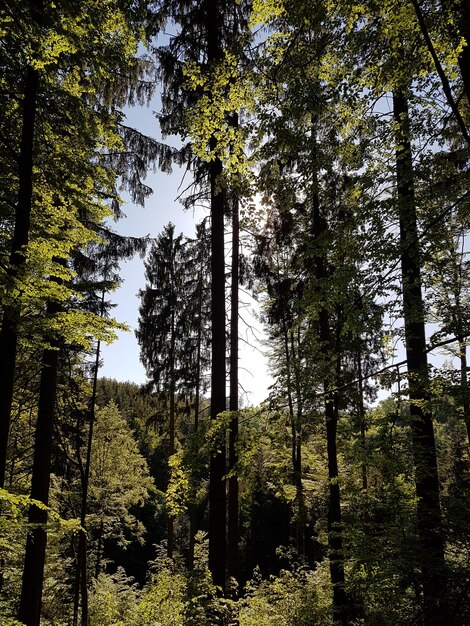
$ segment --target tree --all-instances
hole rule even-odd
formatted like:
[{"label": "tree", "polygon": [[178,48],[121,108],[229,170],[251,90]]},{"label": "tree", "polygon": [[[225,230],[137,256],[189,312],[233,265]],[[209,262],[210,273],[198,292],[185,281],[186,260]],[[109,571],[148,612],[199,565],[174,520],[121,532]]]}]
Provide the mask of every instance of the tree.
[{"label": "tree", "polygon": [[[98,321],[93,312],[74,309],[77,293],[74,288],[73,273],[69,260],[74,249],[86,246],[97,238],[96,232],[101,221],[112,213],[107,204],[116,199],[115,172],[97,156],[106,148],[115,149],[123,144],[118,136],[114,106],[123,100],[120,93],[105,104],[102,84],[118,69],[128,70],[133,64],[132,56],[141,33],[142,13],[138,6],[128,13],[111,6],[107,13],[91,1],[77,13],[68,5],[60,14],[47,10],[40,25],[37,18],[39,3],[35,4],[32,18],[27,12],[19,12],[20,33],[27,34],[20,60],[27,69],[25,112],[22,129],[23,139],[18,171],[18,201],[16,215],[6,213],[5,232],[12,226],[11,268],[7,268],[8,294],[3,298],[4,328],[3,338],[8,349],[2,352],[7,360],[8,386],[0,412],[5,436],[1,441],[6,450],[10,418],[13,376],[21,317],[35,321],[31,340],[44,345],[43,374],[50,381],[41,385],[38,417],[32,491],[35,498],[47,504],[57,361],[57,344],[65,342],[86,345],[91,331],[105,338],[108,321]],[[28,624],[38,624],[46,537],[43,533],[42,541],[28,542],[20,613]],[[46,513],[39,511],[37,520],[33,505],[31,511],[32,522],[43,522]],[[87,33],[95,36],[95,47],[91,52],[86,47]],[[89,20],[88,32],[81,21],[83,14],[98,18]],[[48,140],[42,144],[37,140],[38,133],[44,133]],[[31,574],[34,560],[36,565],[34,581]],[[8,30],[14,21],[6,18]],[[41,89],[36,88],[41,74]],[[13,37],[16,47],[21,39]],[[63,168],[56,167],[60,157]],[[111,11],[114,22],[107,20]]]},{"label": "tree", "polygon": [[[200,407],[199,395],[202,388],[201,379],[205,366],[204,356],[207,349],[207,333],[204,323],[206,309],[204,302],[206,276],[205,233],[203,228],[199,229],[200,238],[193,242],[184,240],[182,234],[175,237],[173,224],[168,224],[151,249],[146,265],[147,288],[139,293],[141,298],[139,328],[136,334],[141,348],[141,357],[154,390],[169,406],[169,444],[168,449],[169,463],[176,452],[176,412],[179,398],[195,394],[195,425],[197,426]],[[174,544],[173,529],[174,517],[169,500],[168,505],[168,556],[172,559]]]},{"label": "tree", "polygon": [[112,401],[109,405],[96,411],[96,421],[90,471],[88,518],[87,524],[95,539],[95,571],[99,573],[101,566],[103,543],[106,539],[112,538],[125,544],[127,532],[142,534],[143,528],[137,523],[131,508],[143,504],[153,491],[153,481],[149,475],[146,461],[140,454],[130,429]]},{"label": "tree", "polygon": [[418,515],[418,527],[422,560],[422,575],[426,623],[440,623],[447,614],[444,552],[442,522],[440,510],[436,452],[431,410],[429,406],[429,386],[424,309],[421,287],[419,247],[416,243],[417,233],[416,207],[414,198],[412,157],[406,93],[396,90],[393,95],[393,109],[396,128],[397,200],[400,225],[400,238],[403,302],[411,423],[413,435]]}]

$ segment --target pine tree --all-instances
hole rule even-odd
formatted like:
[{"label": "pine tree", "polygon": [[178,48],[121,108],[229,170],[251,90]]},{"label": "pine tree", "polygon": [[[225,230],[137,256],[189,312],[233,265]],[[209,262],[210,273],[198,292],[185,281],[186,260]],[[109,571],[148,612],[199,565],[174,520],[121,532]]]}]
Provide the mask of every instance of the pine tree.
[{"label": "pine tree", "polygon": [[[204,232],[201,228],[202,239],[194,242],[185,241],[182,235],[175,236],[174,225],[168,224],[152,247],[146,265],[147,288],[140,293],[141,300],[139,328],[136,334],[141,348],[141,358],[151,382],[152,387],[169,405],[169,439],[168,452],[169,460],[176,452],[176,414],[178,398],[193,394],[197,395],[195,411],[199,412],[199,396],[201,388],[201,376],[204,370],[203,356],[206,350],[204,343],[207,335],[204,326],[205,308],[203,304],[205,276],[205,250]],[[175,518],[168,502],[168,556],[172,559],[174,547],[173,527]]]}]

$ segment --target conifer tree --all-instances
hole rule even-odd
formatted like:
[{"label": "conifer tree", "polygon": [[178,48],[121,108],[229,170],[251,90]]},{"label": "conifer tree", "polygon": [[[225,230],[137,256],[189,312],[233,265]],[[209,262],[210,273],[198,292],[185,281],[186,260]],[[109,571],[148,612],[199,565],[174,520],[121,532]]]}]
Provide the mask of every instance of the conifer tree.
[{"label": "conifer tree", "polygon": [[[136,334],[141,348],[141,358],[154,389],[168,406],[169,423],[168,428],[169,437],[168,454],[170,460],[176,451],[176,416],[178,397],[196,394],[195,411],[199,412],[199,396],[201,388],[201,376],[204,370],[205,343],[207,334],[204,324],[206,309],[203,303],[206,264],[204,232],[201,228],[202,239],[191,242],[185,241],[182,235],[175,236],[173,224],[168,224],[151,249],[146,265],[147,288],[140,293],[141,300],[139,328]],[[168,557],[173,558],[174,542],[174,515],[172,509],[172,502],[168,500]],[[199,275],[192,275],[195,268]]]}]

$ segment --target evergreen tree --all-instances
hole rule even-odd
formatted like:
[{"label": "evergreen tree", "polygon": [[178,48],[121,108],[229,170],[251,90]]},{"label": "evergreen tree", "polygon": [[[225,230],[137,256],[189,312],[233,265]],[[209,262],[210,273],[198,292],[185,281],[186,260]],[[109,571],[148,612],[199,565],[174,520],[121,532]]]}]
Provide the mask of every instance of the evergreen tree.
[{"label": "evergreen tree", "polygon": [[[206,308],[203,304],[206,287],[206,263],[204,230],[200,229],[201,239],[192,242],[184,241],[182,234],[175,237],[173,224],[169,224],[152,247],[146,266],[147,288],[140,293],[141,301],[139,324],[137,336],[141,349],[141,357],[150,379],[152,387],[169,406],[169,441],[168,450],[169,462],[177,450],[176,441],[176,414],[179,397],[196,396],[195,411],[200,412],[199,394],[202,389],[201,380],[205,367],[207,333],[204,323]],[[168,501],[168,557],[173,557],[173,512]],[[198,416],[194,418],[197,425]]]}]

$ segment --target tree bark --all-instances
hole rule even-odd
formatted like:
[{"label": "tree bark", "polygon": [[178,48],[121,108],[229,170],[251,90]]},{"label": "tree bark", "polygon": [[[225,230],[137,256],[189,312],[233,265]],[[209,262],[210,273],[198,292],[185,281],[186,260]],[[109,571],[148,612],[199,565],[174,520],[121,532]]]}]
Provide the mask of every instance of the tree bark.
[{"label": "tree bark", "polygon": [[[344,626],[348,625],[348,603],[345,589],[344,558],[342,530],[341,505],[337,456],[337,443],[336,439],[337,431],[337,394],[330,391],[332,381],[325,378],[323,382],[327,445],[329,494],[328,507],[328,550],[330,570],[330,576],[333,588],[333,623]],[[321,213],[318,180],[317,151],[315,143],[313,147],[314,153],[312,207],[312,236],[317,246],[322,246],[322,240],[327,228],[325,220]],[[328,360],[332,360],[334,353],[334,342],[331,336],[329,311],[322,306],[320,310],[318,319],[320,348]],[[324,282],[327,275],[326,259],[320,249],[316,254],[314,261],[314,271],[316,280],[320,283]]]},{"label": "tree bark", "polygon": [[[196,437],[199,429],[200,394],[201,380],[201,363],[202,343],[203,325],[202,314],[204,293],[203,292],[204,267],[205,263],[204,252],[205,241],[203,241],[201,247],[201,254],[198,283],[197,333],[196,366],[195,394],[194,413],[194,430]],[[189,545],[188,566],[191,571],[194,566],[195,536],[197,531],[197,503],[195,499],[190,505],[189,516],[190,527],[189,530]]]},{"label": "tree bark", "polygon": [[238,411],[239,407],[238,386],[238,349],[239,269],[239,207],[238,198],[234,196],[232,210],[232,247],[231,270],[231,308],[230,331],[230,399],[229,408],[232,414],[229,435],[229,471],[234,472],[228,482],[228,576],[238,581],[238,554],[239,532],[239,512],[238,508],[239,492],[238,477],[235,472],[238,460],[237,448],[238,434]]},{"label": "tree bark", "polygon": [[369,520],[368,505],[368,476],[366,458],[366,423],[364,401],[364,394],[362,372],[362,357],[361,350],[358,350],[357,355],[358,394],[358,414],[360,425],[360,438],[363,457],[361,466],[362,480],[362,491],[364,500],[363,504],[362,519],[363,522],[366,526]]},{"label": "tree bark", "polygon": [[[8,277],[12,286],[20,277],[25,264],[26,256],[26,249],[29,241],[30,221],[33,191],[33,151],[39,79],[39,72],[28,65],[26,72],[24,91],[22,118],[22,129],[18,167],[18,199],[15,214],[15,221],[10,258]],[[6,463],[13,396],[18,337],[18,324],[20,313],[19,305],[10,304],[4,307],[0,339],[0,352],[2,363],[2,390],[0,394],[0,487],[3,488],[5,483]]]},{"label": "tree bark", "polygon": [[[172,308],[171,317],[170,362],[170,405],[169,428],[169,458],[174,455],[175,451],[175,331],[175,315],[176,299],[174,281],[174,273],[172,270],[171,277],[171,292]],[[167,522],[167,554],[168,558],[172,559],[174,550],[174,517],[169,510]]]},{"label": "tree bark", "polygon": [[424,622],[426,626],[434,626],[447,623],[447,600],[443,533],[440,503],[436,451],[432,415],[430,407],[429,380],[426,345],[424,304],[422,295],[420,255],[419,249],[411,147],[407,99],[403,92],[397,91],[393,93],[393,111],[395,128],[396,154],[397,197],[400,227],[400,244],[404,321],[410,407],[410,422],[412,431],[417,501],[417,519],[419,543],[418,555],[421,570],[424,606]]},{"label": "tree bark", "polygon": [[466,340],[461,336],[459,338],[458,336],[460,368],[460,382],[462,398],[462,402],[461,403],[463,412],[463,416],[466,427],[467,434],[468,450],[470,456],[470,402],[469,397],[468,376],[467,372],[468,368],[467,361],[467,345]]},{"label": "tree bark", "polygon": [[[91,465],[92,447],[95,422],[95,410],[100,353],[100,341],[98,341],[96,348],[95,363],[93,371],[93,380],[92,393],[90,401],[89,416],[89,426],[85,464],[83,468],[80,456],[80,451],[78,449],[80,471],[82,482],[82,494],[80,514],[80,522],[83,530],[80,532],[77,557],[76,582],[74,604],[74,619],[73,624],[76,626],[78,618],[78,607],[79,595],[81,598],[82,609],[81,616],[81,622],[82,626],[88,626],[89,621],[88,612],[87,559],[86,517],[87,513],[88,494]],[[105,292],[103,291],[101,299],[100,310],[100,316],[103,317],[105,305]]]},{"label": "tree bark", "polygon": [[[294,331],[292,328],[290,332],[291,360],[294,377],[296,400],[296,411],[291,415],[292,425],[292,446],[293,478],[296,494],[295,500],[296,504],[295,534],[296,548],[299,557],[305,556],[305,539],[306,517],[302,477],[302,435],[303,407],[299,366],[299,356],[296,350],[294,339]],[[296,341],[299,351],[301,342],[299,332],[301,332],[298,327]]]},{"label": "tree bark", "polygon": [[[46,349],[43,354],[38,413],[35,437],[31,493],[31,498],[39,501],[47,506],[49,502],[49,493],[54,416],[57,386],[57,377],[59,353],[58,349]],[[44,573],[47,536],[45,527],[48,517],[47,512],[31,504],[28,520],[31,525],[35,525],[28,534],[22,582],[21,599],[17,618],[27,626],[39,626]]]},{"label": "tree bark", "polygon": [[[211,420],[216,420],[218,415],[226,410],[225,349],[225,271],[224,248],[224,193],[219,188],[222,171],[222,163],[218,157],[209,163],[210,179],[211,227],[211,343],[212,350],[211,369]],[[225,483],[226,463],[226,454],[225,445],[221,442],[211,454],[210,465],[209,506],[209,567],[215,584],[225,589],[226,545],[226,487]],[[207,16],[208,64],[213,64],[219,61],[222,55],[219,18],[220,6],[219,0],[206,0]],[[210,139],[210,151],[215,150],[217,143],[216,137]]]},{"label": "tree bark", "polygon": [[[224,207],[223,196],[221,192],[216,194],[216,182],[222,171],[222,164],[218,160],[210,164],[211,190],[211,215],[212,219],[211,240],[212,252],[211,257],[212,293],[211,320],[212,350],[211,377],[211,420],[216,420],[218,415],[226,410],[225,369],[225,289],[224,270]],[[212,453],[210,461],[209,510],[209,566],[215,585],[225,587],[226,535],[226,508],[225,463],[226,459],[225,446],[222,441]]]}]

